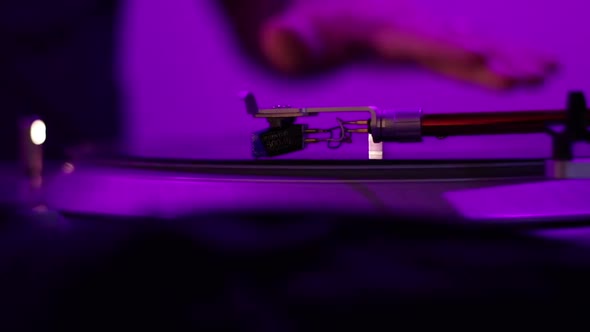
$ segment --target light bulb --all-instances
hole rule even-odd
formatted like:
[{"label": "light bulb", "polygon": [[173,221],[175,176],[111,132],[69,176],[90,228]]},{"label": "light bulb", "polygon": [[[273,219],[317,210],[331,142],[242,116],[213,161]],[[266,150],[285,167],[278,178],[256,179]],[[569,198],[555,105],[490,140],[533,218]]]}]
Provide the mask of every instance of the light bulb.
[{"label": "light bulb", "polygon": [[41,120],[36,120],[31,124],[30,131],[30,137],[33,144],[37,145],[41,145],[45,142],[46,138],[46,127],[45,123]]}]

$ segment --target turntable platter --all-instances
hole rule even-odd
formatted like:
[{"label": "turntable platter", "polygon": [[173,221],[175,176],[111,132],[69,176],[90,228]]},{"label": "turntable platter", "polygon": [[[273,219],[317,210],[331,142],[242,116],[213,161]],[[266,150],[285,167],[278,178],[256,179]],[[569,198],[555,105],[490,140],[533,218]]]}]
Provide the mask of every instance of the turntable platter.
[{"label": "turntable platter", "polygon": [[[512,187],[543,182],[544,166],[543,160],[532,160],[410,161],[299,161],[279,160],[257,161],[210,161],[122,158],[78,163],[52,177],[48,183],[48,203],[63,212],[133,216],[155,216],[176,217],[190,214],[259,211],[288,213],[299,212],[380,215],[384,214],[484,220],[519,220],[572,218],[590,216],[590,209],[580,208],[580,200],[572,202],[578,209],[545,215],[536,208],[537,215],[530,213],[534,205],[503,200]],[[488,207],[504,204],[511,213],[502,213],[501,208],[491,211]],[[480,196],[467,194],[472,190],[492,190]],[[492,202],[493,190],[500,190],[503,196]],[[482,197],[488,200],[476,206],[472,197]],[[528,210],[519,214],[516,205],[520,204]],[[474,212],[473,208],[483,204],[484,208]],[[463,205],[470,199],[469,209]]]}]

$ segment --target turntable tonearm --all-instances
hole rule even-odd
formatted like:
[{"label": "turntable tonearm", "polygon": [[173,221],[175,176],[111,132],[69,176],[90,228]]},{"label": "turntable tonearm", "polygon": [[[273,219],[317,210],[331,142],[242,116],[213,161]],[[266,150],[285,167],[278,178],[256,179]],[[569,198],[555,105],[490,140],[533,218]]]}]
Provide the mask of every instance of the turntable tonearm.
[{"label": "turntable tonearm", "polygon": [[[256,118],[266,118],[270,127],[252,134],[252,146],[253,156],[257,158],[279,156],[304,149],[309,144],[326,142],[330,148],[336,149],[343,144],[352,142],[352,134],[368,134],[368,159],[383,159],[383,143],[398,142],[418,142],[429,136],[442,138],[450,136],[543,133],[551,134],[553,145],[552,158],[546,162],[546,176],[553,178],[590,178],[590,161],[574,158],[573,148],[576,142],[590,142],[590,116],[583,93],[574,91],[568,95],[567,110],[466,113],[448,114],[423,114],[421,110],[384,111],[372,106],[352,107],[294,107],[281,105],[265,109],[259,108],[253,93],[246,92],[243,96],[248,114]],[[327,129],[310,128],[307,124],[296,124],[297,119],[318,115],[322,113],[352,113],[368,113],[368,118],[351,121],[344,121],[337,118],[338,125]]]}]

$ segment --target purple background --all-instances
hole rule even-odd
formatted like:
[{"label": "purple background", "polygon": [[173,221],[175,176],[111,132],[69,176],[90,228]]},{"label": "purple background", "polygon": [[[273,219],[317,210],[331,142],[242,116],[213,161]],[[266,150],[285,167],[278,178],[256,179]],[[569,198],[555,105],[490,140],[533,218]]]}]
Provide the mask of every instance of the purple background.
[{"label": "purple background", "polygon": [[[389,68],[356,64],[310,82],[286,80],[263,73],[243,58],[236,46],[222,16],[213,5],[213,1],[191,0],[167,1],[163,0],[135,1],[128,2],[123,28],[122,71],[128,96],[129,147],[134,154],[149,156],[166,156],[200,158],[250,158],[249,133],[265,124],[247,117],[237,93],[246,89],[254,91],[262,107],[286,103],[297,106],[327,106],[374,105],[382,108],[421,107],[426,112],[440,112],[560,108],[564,106],[567,91],[573,89],[590,92],[590,73],[587,16],[590,4],[581,0],[542,2],[527,0],[470,1],[460,0],[437,1],[419,0],[429,10],[462,21],[467,21],[484,35],[507,43],[528,47],[556,55],[564,66],[561,73],[542,88],[521,90],[508,93],[490,91],[448,80],[421,70]],[[423,144],[386,147],[386,158],[487,157],[545,157],[549,155],[548,139],[542,135],[524,136],[481,137],[468,139],[455,138]],[[366,139],[360,136],[353,145],[325,155],[325,146],[312,146],[305,151],[289,156],[295,158],[366,158]],[[324,125],[332,126],[332,118],[328,116],[321,120]]]},{"label": "purple background", "polygon": [[[580,0],[565,0],[557,2],[543,3],[527,0],[505,0],[481,2],[454,0],[445,1],[421,0],[425,8],[462,20],[466,19],[483,34],[507,43],[528,47],[556,55],[564,66],[560,75],[541,88],[505,93],[490,91],[448,80],[420,70],[353,65],[314,81],[302,82],[279,78],[264,73],[253,66],[239,52],[222,16],[210,1],[174,0],[129,1],[123,26],[122,71],[128,95],[129,147],[134,154],[199,158],[249,158],[249,133],[265,124],[247,117],[241,102],[237,97],[239,91],[247,89],[255,92],[262,106],[285,104],[308,106],[321,105],[375,105],[379,107],[422,107],[425,112],[439,112],[563,108],[567,91],[571,89],[590,91],[590,66],[587,60],[589,28],[584,24],[590,5]],[[543,157],[549,153],[546,136],[533,135],[525,137],[484,137],[468,140],[458,138],[417,145],[387,147],[388,157],[476,157],[480,156],[515,157]],[[327,155],[331,158],[365,158],[366,140],[361,137],[353,145]],[[289,157],[316,157],[327,150],[322,146],[313,146],[306,151]],[[322,121],[327,125],[332,125],[329,118]]]}]

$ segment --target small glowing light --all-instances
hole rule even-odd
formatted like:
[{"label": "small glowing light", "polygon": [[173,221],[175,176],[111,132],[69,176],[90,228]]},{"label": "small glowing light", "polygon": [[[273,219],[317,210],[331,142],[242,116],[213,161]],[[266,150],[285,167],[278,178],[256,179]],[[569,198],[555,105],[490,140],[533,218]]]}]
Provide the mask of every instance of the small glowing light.
[{"label": "small glowing light", "polygon": [[74,172],[75,168],[73,164],[71,163],[68,162],[64,163],[62,167],[62,171],[66,174],[70,174]]},{"label": "small glowing light", "polygon": [[41,120],[36,120],[31,124],[30,131],[30,137],[32,142],[36,145],[40,145],[44,143],[46,139],[46,127],[45,123]]}]

